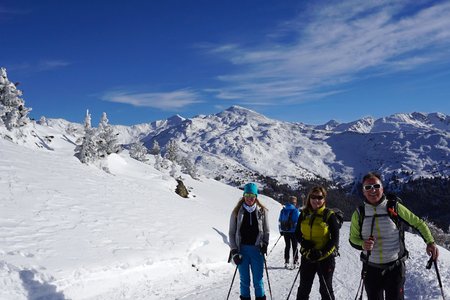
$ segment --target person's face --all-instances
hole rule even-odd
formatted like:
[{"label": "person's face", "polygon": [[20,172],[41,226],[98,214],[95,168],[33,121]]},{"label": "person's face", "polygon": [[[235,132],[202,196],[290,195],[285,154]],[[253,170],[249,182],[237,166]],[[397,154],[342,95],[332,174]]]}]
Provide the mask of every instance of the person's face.
[{"label": "person's face", "polygon": [[363,183],[363,194],[369,203],[374,205],[378,203],[381,198],[383,194],[383,187],[379,179],[377,178],[367,178]]},{"label": "person's face", "polygon": [[313,210],[316,210],[324,205],[325,201],[325,197],[323,196],[322,192],[315,192],[311,194],[309,199],[311,206]]},{"label": "person's face", "polygon": [[246,204],[246,205],[251,206],[255,203],[256,199],[256,195],[252,194],[250,194],[246,193],[245,195],[244,193],[244,200]]}]

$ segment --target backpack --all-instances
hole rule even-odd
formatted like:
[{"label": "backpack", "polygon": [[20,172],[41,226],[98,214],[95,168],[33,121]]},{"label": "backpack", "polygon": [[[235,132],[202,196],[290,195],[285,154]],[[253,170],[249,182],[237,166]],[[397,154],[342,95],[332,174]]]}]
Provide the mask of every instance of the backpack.
[{"label": "backpack", "polygon": [[335,214],[338,226],[338,230],[339,229],[341,228],[344,221],[344,215],[343,211],[338,208],[325,208],[324,211],[323,217],[323,221],[327,223],[328,221],[328,219],[331,215],[333,213]]},{"label": "backpack", "polygon": [[[402,203],[402,199],[394,194],[386,194],[387,202],[387,213],[386,213],[396,226],[399,232],[400,242],[400,253],[399,257],[402,259],[404,258],[408,258],[409,254],[406,248],[405,239],[405,232],[407,225],[398,215],[397,210],[398,212],[398,203]],[[362,228],[362,224],[365,217],[365,210],[364,205],[360,205],[357,210],[358,214],[358,220],[360,231]],[[377,215],[380,216],[386,216],[384,215]],[[360,234],[361,236],[361,231]]]},{"label": "backpack", "polygon": [[[281,218],[280,225],[281,232],[282,231],[289,231],[293,229],[295,224],[293,220],[292,219],[293,209],[291,209],[288,214],[287,218]],[[285,210],[282,213],[284,217],[286,214],[286,210]]]}]

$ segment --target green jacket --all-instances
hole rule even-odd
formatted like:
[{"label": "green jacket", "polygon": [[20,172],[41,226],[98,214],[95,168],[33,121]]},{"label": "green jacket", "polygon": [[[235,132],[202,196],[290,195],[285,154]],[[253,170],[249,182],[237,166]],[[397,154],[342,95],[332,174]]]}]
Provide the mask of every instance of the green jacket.
[{"label": "green jacket", "polygon": [[[358,209],[352,215],[349,241],[352,246],[361,251],[363,243],[372,235],[375,240],[374,247],[369,256],[369,263],[378,264],[386,264],[400,259],[402,255],[402,245],[404,242],[401,237],[400,230],[387,212],[387,199],[384,195],[381,202],[375,206],[365,202],[364,207],[364,220],[360,221],[360,213]],[[400,220],[406,223],[417,230],[427,244],[434,242],[434,238],[425,222],[414,214],[402,204],[398,202],[396,211]],[[363,251],[364,255],[367,255],[367,251]]]}]

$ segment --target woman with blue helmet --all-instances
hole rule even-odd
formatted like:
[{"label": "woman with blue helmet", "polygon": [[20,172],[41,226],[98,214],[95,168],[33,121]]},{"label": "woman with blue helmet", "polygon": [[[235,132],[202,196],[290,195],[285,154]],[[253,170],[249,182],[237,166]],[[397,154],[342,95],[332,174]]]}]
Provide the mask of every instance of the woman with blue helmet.
[{"label": "woman with blue helmet", "polygon": [[252,275],[256,300],[266,300],[263,281],[264,265],[264,259],[263,255],[267,255],[267,248],[269,240],[268,210],[262,205],[258,199],[258,189],[256,183],[247,183],[244,187],[244,193],[231,214],[229,230],[230,252],[230,258],[238,267],[240,278],[240,300],[251,300],[250,289],[250,271]]}]

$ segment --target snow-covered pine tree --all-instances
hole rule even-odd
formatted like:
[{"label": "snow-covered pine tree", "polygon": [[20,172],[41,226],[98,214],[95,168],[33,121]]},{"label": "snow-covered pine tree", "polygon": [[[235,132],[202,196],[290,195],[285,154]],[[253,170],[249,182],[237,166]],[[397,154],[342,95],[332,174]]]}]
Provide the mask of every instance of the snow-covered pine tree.
[{"label": "snow-covered pine tree", "polygon": [[173,163],[177,163],[179,158],[178,154],[179,148],[178,150],[178,145],[176,141],[171,139],[168,143],[166,147],[166,158]]},{"label": "snow-covered pine tree", "polygon": [[87,128],[86,130],[85,128],[85,134],[82,139],[82,143],[75,148],[75,151],[79,158],[82,163],[87,163],[85,164],[95,161],[98,157],[98,152],[97,145],[95,137],[95,129],[91,128]]},{"label": "snow-covered pine tree", "polygon": [[24,100],[19,96],[22,96],[22,92],[16,88],[15,84],[9,81],[6,70],[5,68],[0,68],[0,125],[4,124],[7,129],[11,130],[16,127],[20,127],[24,125],[29,122],[28,114],[31,110],[31,108],[26,108]]},{"label": "snow-covered pine tree", "polygon": [[193,179],[197,179],[198,177],[198,170],[188,157],[183,157],[181,160],[182,172],[190,175]]},{"label": "snow-covered pine tree", "polygon": [[148,160],[147,156],[148,150],[144,145],[142,142],[139,141],[132,144],[131,144],[129,152],[131,158],[133,158],[139,161],[144,162]]},{"label": "snow-covered pine tree", "polygon": [[95,129],[91,127],[91,116],[88,109],[86,113],[84,126],[85,132],[84,136],[79,140],[77,142],[78,145],[76,146],[75,151],[76,154],[82,163],[86,163],[86,164],[95,160],[98,158],[98,153],[96,139],[96,133]]},{"label": "snow-covered pine tree", "polygon": [[160,154],[161,150],[159,144],[157,140],[153,140],[153,144],[150,152],[152,155],[156,155],[155,156]]},{"label": "snow-covered pine tree", "polygon": [[98,149],[98,157],[105,157],[110,154],[114,153],[118,153],[120,150],[120,146],[117,139],[118,133],[115,133],[113,128],[109,123],[106,112],[103,112],[100,123],[99,124],[97,133],[96,138]]},{"label": "snow-covered pine tree", "polygon": [[154,155],[155,159],[154,168],[158,170],[161,170],[164,159],[162,158],[160,154],[156,155]]},{"label": "snow-covered pine tree", "polygon": [[89,113],[89,109],[88,111],[87,109],[85,118],[84,123],[84,128],[86,129],[91,128],[91,114]]},{"label": "snow-covered pine tree", "polygon": [[47,120],[45,116],[41,116],[38,122],[38,124],[45,126],[49,125],[47,124]]},{"label": "snow-covered pine tree", "polygon": [[71,135],[75,135],[76,131],[77,133],[77,128],[71,123],[69,123],[66,128],[65,130],[67,134]]}]

